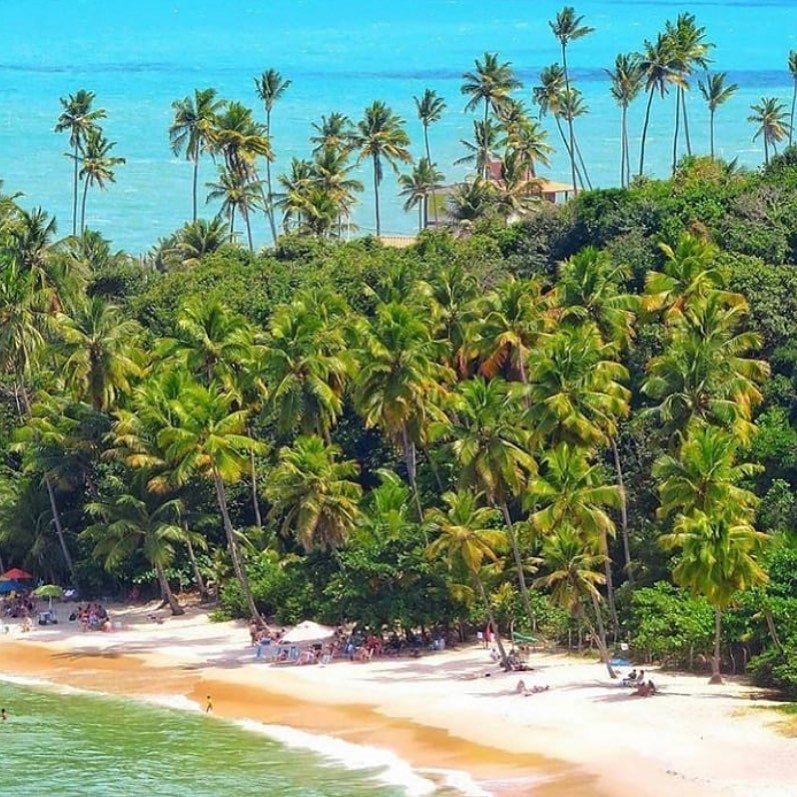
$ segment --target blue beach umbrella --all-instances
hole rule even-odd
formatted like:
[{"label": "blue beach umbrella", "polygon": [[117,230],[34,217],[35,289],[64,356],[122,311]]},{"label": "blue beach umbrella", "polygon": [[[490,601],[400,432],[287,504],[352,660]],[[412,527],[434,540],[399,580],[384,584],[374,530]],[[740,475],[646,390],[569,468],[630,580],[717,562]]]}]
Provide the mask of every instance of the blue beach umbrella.
[{"label": "blue beach umbrella", "polygon": [[29,589],[28,585],[22,583],[17,581],[0,581],[0,594],[8,594],[12,592],[19,592]]}]

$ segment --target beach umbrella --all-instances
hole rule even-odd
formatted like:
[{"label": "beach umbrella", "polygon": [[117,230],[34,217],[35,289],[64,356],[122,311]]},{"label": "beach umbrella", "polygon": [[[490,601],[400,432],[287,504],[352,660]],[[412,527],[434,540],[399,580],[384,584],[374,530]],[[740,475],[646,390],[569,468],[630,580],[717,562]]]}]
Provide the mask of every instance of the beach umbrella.
[{"label": "beach umbrella", "polygon": [[38,598],[48,598],[48,609],[52,612],[52,604],[53,598],[61,599],[64,595],[64,591],[60,586],[52,584],[47,584],[39,587],[33,591],[33,595]]},{"label": "beach umbrella", "polygon": [[12,568],[5,572],[0,577],[0,581],[21,581],[32,580],[33,576],[27,572],[19,568]]},{"label": "beach umbrella", "polygon": [[4,580],[6,581],[0,581],[0,594],[8,594],[12,592],[18,592],[28,590],[29,586],[18,581]]},{"label": "beach umbrella", "polygon": [[283,636],[280,642],[290,644],[307,644],[326,641],[335,635],[335,629],[330,627],[321,625],[312,621],[305,621],[300,623]]}]

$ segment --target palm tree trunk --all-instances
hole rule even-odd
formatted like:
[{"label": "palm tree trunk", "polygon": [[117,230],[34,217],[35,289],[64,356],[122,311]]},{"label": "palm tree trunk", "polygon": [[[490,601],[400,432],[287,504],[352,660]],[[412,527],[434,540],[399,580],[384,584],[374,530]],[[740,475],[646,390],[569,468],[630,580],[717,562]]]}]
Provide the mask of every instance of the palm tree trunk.
[{"label": "palm tree trunk", "polygon": [[643,174],[646,140],[648,129],[653,96],[653,92],[652,88],[649,92],[649,96],[646,108],[640,146],[640,158],[638,175],[640,178]]},{"label": "palm tree trunk", "polygon": [[[554,116],[560,136],[562,140],[565,151],[572,160],[572,156],[567,137],[561,125],[561,119],[556,113]],[[584,182],[576,164],[576,177],[581,183],[583,188]],[[576,189],[576,184],[574,181],[573,185]]]},{"label": "palm tree trunk", "polygon": [[501,665],[506,669],[508,666],[508,658],[502,643],[498,629],[490,603],[482,582],[477,573],[472,574],[477,585],[483,602],[490,626],[493,630],[501,661]]},{"label": "palm tree trunk", "polygon": [[[424,124],[424,135],[425,147],[428,163],[432,165],[428,126],[428,124]],[[431,192],[435,224],[438,224],[438,213],[435,188],[433,186]],[[428,204],[427,207],[427,212],[426,223],[428,226]]]},{"label": "palm tree trunk", "polygon": [[221,512],[234,572],[239,582],[245,600],[250,611],[251,617],[256,620],[260,620],[260,615],[254,602],[247,575],[241,561],[238,544],[228,511],[224,482],[214,466],[213,471],[214,483],[219,507]]},{"label": "palm tree trunk", "polygon": [[73,154],[74,165],[73,186],[73,197],[72,232],[73,236],[77,236],[77,225],[78,193],[78,183],[79,179],[78,168],[78,142],[76,138]]},{"label": "palm tree trunk", "polygon": [[154,566],[159,584],[163,601],[163,605],[168,605],[173,616],[183,615],[186,611],[180,606],[171,589],[164,571],[163,566],[158,562],[154,562]]},{"label": "palm tree trunk", "polygon": [[769,161],[768,140],[767,134],[765,130],[763,137],[764,141],[765,166],[768,165]]},{"label": "palm tree trunk", "polygon": [[271,163],[269,159],[266,159],[267,202],[266,207],[273,241],[276,245],[277,235],[273,204],[273,195],[271,171]]},{"label": "palm tree trunk", "polygon": [[374,176],[373,180],[374,184],[375,218],[376,224],[376,234],[378,238],[381,234],[380,207],[379,204],[379,179],[378,181],[379,170],[377,156],[374,156]]},{"label": "palm tree trunk", "polygon": [[[571,174],[573,182],[574,192],[574,196],[577,196],[578,191],[576,181],[575,141],[572,113],[568,113],[567,119],[569,135],[569,149],[571,161]],[[561,46],[565,86],[568,102],[571,100],[568,68],[566,56],[566,46],[563,40]]]},{"label": "palm tree trunk", "polygon": [[710,154],[712,161],[715,157],[714,142],[714,130],[715,132],[714,118],[715,112],[712,110],[710,110]]},{"label": "palm tree trunk", "polygon": [[242,214],[244,218],[247,232],[247,236],[248,244],[250,252],[254,252],[251,226],[250,219],[250,215],[248,209],[242,208]]},{"label": "palm tree trunk", "polygon": [[71,580],[73,585],[77,585],[77,580],[73,561],[69,549],[67,545],[53,486],[49,476],[45,475],[44,480],[46,487],[52,515],[53,522],[66,565],[69,571]]},{"label": "palm tree trunk", "polygon": [[199,159],[198,152],[194,159],[193,174],[192,197],[192,221],[195,223],[197,219],[197,210],[198,178],[198,167]]},{"label": "palm tree trunk", "polygon": [[626,187],[625,169],[626,161],[626,133],[627,111],[627,107],[623,105],[621,113],[621,165],[621,189]]},{"label": "palm tree trunk", "polygon": [[793,141],[793,137],[795,117],[795,111],[797,108],[797,75],[794,80],[793,89],[790,117],[789,140],[789,145],[791,145]]},{"label": "palm tree trunk", "polygon": [[[194,579],[197,587],[200,593],[200,600],[204,602],[208,599],[208,592],[207,587],[200,571],[193,546],[189,538],[186,538],[186,544],[187,550],[194,575]],[[183,527],[187,532],[187,527],[184,523]]]},{"label": "palm tree trunk", "polygon": [[628,524],[627,499],[624,484],[624,476],[618,448],[614,439],[611,439],[611,445],[620,497],[621,534],[623,543],[626,576],[628,580],[629,584],[633,584],[633,573],[630,549],[630,542]]},{"label": "palm tree trunk", "polygon": [[615,679],[617,675],[611,664],[606,637],[605,629],[597,595],[593,591],[591,598],[596,617],[597,627],[597,637],[595,634],[595,629],[589,621],[587,614],[584,611],[584,617],[587,621],[590,632],[597,641],[602,662],[606,664],[607,670],[610,678]]},{"label": "palm tree trunk", "polygon": [[592,190],[592,187],[583,158],[577,139],[574,139],[575,151],[578,157],[583,177],[582,184],[583,188],[583,182],[586,181],[586,187],[590,190]]},{"label": "palm tree trunk", "polygon": [[235,221],[235,207],[233,206],[230,213],[230,237],[232,242],[235,242],[235,233],[234,229]]},{"label": "palm tree trunk", "polygon": [[691,141],[689,128],[686,98],[686,92],[682,87],[681,92],[681,99],[683,119],[685,140],[686,144],[687,155],[690,156],[692,155]]},{"label": "palm tree trunk", "polygon": [[84,187],[81,205],[81,217],[80,230],[82,235],[85,230],[86,204],[87,199],[88,183],[88,179],[86,179],[84,183]]},{"label": "palm tree trunk", "polygon": [[721,608],[717,606],[715,609],[715,621],[714,650],[712,660],[712,673],[709,684],[719,684],[723,683],[721,672]]},{"label": "palm tree trunk", "polygon": [[607,603],[612,623],[612,629],[615,642],[619,626],[615,600],[615,591],[613,579],[612,564],[608,542],[607,534],[602,532],[600,541],[602,554],[604,557],[604,571],[606,580],[607,596]]},{"label": "palm tree trunk", "polygon": [[776,629],[773,616],[771,610],[765,609],[764,615],[768,631],[777,650],[782,653],[785,651]]},{"label": "palm tree trunk", "polygon": [[416,457],[415,444],[410,440],[408,430],[405,423],[402,427],[402,441],[407,472],[420,522],[423,522],[424,514],[418,491],[416,479]]},{"label": "palm tree trunk", "polygon": [[535,620],[533,612],[531,608],[525,576],[522,559],[516,535],[515,536],[512,520],[506,500],[501,502],[501,508],[511,545],[517,571],[522,602],[530,623],[533,627]]},{"label": "palm tree trunk", "polygon": [[262,520],[258,497],[257,486],[257,476],[255,456],[254,450],[250,450],[251,479],[251,486],[253,507],[257,529],[262,531]]},{"label": "palm tree trunk", "polygon": [[680,126],[680,114],[681,108],[680,97],[681,89],[679,85],[676,89],[675,100],[675,114],[674,131],[672,153],[672,173],[675,173],[677,161],[677,148]]}]

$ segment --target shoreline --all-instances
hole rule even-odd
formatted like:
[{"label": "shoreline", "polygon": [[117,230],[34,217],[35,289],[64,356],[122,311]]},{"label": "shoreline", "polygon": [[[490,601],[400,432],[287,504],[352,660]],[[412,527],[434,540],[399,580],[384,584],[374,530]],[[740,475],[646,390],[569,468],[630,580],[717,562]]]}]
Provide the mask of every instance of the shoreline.
[{"label": "shoreline", "polygon": [[[555,797],[657,797],[675,786],[683,797],[713,797],[717,795],[783,797],[794,793],[790,783],[797,743],[772,731],[778,718],[762,711],[747,711],[753,691],[732,682],[718,692],[700,677],[654,674],[664,693],[651,698],[636,698],[607,679],[598,664],[551,654],[532,654],[533,672],[521,673],[527,685],[547,682],[551,690],[526,698],[515,693],[519,673],[502,673],[490,663],[484,650],[474,647],[433,654],[417,659],[383,659],[365,663],[335,662],[328,666],[274,666],[255,660],[244,623],[210,623],[202,612],[191,609],[184,618],[169,618],[159,625],[146,621],[146,608],[113,611],[132,625],[109,634],[86,632],[65,625],[0,637],[0,669],[6,673],[143,701],[158,696],[182,696],[202,706],[207,694],[213,696],[214,714],[223,719],[277,725],[391,751],[422,774],[442,770],[466,773],[487,793],[508,797],[530,794]],[[491,678],[474,677],[490,671]]]}]

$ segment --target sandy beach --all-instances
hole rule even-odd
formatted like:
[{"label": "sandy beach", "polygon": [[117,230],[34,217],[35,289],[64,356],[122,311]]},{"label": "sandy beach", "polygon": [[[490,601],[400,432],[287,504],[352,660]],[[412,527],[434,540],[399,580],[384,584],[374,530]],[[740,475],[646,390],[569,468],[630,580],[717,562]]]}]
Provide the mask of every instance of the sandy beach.
[{"label": "sandy beach", "polygon": [[[464,771],[470,773],[486,794],[508,795],[651,797],[675,792],[690,797],[794,797],[796,784],[797,739],[779,732],[782,714],[759,709],[771,704],[751,688],[731,679],[723,686],[709,686],[706,677],[651,671],[661,694],[641,699],[611,680],[598,662],[540,652],[531,654],[532,672],[503,674],[481,647],[472,646],[411,658],[387,658],[358,663],[340,660],[325,666],[272,665],[256,660],[245,623],[211,623],[204,612],[194,607],[183,617],[173,618],[151,607],[113,608],[116,629],[111,633],[83,632],[72,622],[23,632],[14,620],[0,637],[0,669],[7,674],[46,679],[76,687],[134,697],[186,696],[201,706],[210,693],[217,717],[253,720],[331,735],[352,742],[390,750],[424,771]],[[548,686],[546,691],[524,697],[514,690],[521,675],[527,687]],[[70,608],[62,605],[58,616],[67,618]]]}]

